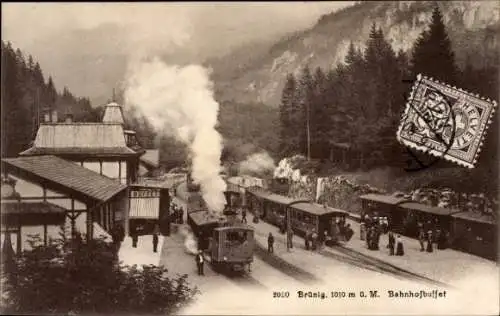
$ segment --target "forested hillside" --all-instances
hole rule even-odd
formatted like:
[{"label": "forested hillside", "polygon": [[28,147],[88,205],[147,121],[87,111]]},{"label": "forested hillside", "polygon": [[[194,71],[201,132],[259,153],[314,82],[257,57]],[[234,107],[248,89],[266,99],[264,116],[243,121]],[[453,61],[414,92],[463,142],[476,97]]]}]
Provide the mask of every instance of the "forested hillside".
[{"label": "forested hillside", "polygon": [[[59,92],[50,75],[46,80],[41,65],[30,55],[24,54],[21,50],[13,48],[10,42],[2,42],[2,77],[1,84],[2,98],[1,102],[2,106],[1,127],[2,157],[11,157],[28,148],[35,136],[39,123],[43,122],[45,113],[57,111],[58,121],[64,121],[66,114],[71,114],[74,121],[81,122],[99,122],[103,117],[104,105],[93,107],[87,97],[76,97],[65,87]],[[154,148],[156,134],[146,118],[130,109],[125,107],[125,128],[135,130],[142,146],[149,148]]]},{"label": "forested hillside", "polygon": [[[428,28],[418,37],[411,50],[411,55],[400,50],[397,54],[387,40],[381,28],[373,24],[364,49],[351,44],[344,62],[330,69],[304,67],[299,76],[288,74],[282,96],[280,111],[280,149],[282,157],[300,154],[318,160],[327,160],[344,170],[369,169],[388,166],[404,168],[409,157],[405,152],[405,148],[396,141],[396,133],[412,82],[419,72],[496,101],[499,94],[498,63],[489,63],[475,68],[469,61],[462,70],[457,65],[454,52],[440,10],[436,8]],[[460,184],[461,188],[469,187],[490,192],[496,191],[496,184],[484,180],[490,175],[498,174],[498,114],[496,114],[490,127],[476,168],[471,170],[454,165],[443,160],[435,167],[449,169],[441,179],[428,179],[443,180],[439,185],[451,185]],[[310,141],[308,146],[308,133]]]},{"label": "forested hillside", "polygon": [[38,122],[42,121],[44,112],[56,110],[60,118],[64,119],[64,114],[72,114],[74,119],[78,121],[98,121],[100,118],[92,107],[88,98],[76,97],[65,87],[59,93],[51,77],[46,78],[39,63],[30,55],[26,55],[21,51],[12,47],[11,43],[2,41],[1,53],[2,57],[1,84],[1,151],[2,157],[11,157],[26,149],[36,134]]},{"label": "forested hillside", "polygon": [[235,99],[241,102],[261,102],[270,106],[278,107],[281,92],[284,86],[287,72],[298,75],[303,67],[308,65],[312,70],[319,66],[325,70],[344,60],[352,41],[357,47],[366,44],[372,23],[376,23],[383,31],[386,39],[396,51],[402,49],[408,54],[414,42],[422,31],[428,26],[434,6],[438,6],[442,12],[444,21],[448,27],[448,32],[456,58],[457,65],[464,67],[468,56],[473,67],[481,67],[491,61],[498,60],[497,53],[498,49],[500,24],[500,7],[496,1],[371,1],[362,1],[352,6],[324,15],[313,27],[278,40],[266,49],[259,48],[251,60],[239,54],[226,56],[224,67],[214,67],[219,93],[223,99]]}]

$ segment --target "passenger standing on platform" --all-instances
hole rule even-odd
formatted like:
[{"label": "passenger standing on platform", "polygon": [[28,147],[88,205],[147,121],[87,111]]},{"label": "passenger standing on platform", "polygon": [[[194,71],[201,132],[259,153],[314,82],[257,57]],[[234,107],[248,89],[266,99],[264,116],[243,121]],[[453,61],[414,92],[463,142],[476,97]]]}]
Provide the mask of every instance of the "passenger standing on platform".
[{"label": "passenger standing on platform", "polygon": [[121,224],[117,224],[118,228],[118,235],[119,241],[120,243],[124,241],[125,235],[125,231],[122,225]]},{"label": "passenger standing on platform", "polygon": [[397,247],[396,252],[396,256],[403,256],[404,254],[404,248],[402,240],[400,235],[398,235],[396,239],[396,243]]},{"label": "passenger standing on platform", "polygon": [[132,246],[133,248],[137,248],[138,239],[138,235],[135,227],[133,228],[132,229],[130,235],[131,235],[132,241]]},{"label": "passenger standing on platform", "polygon": [[436,231],[436,235],[434,239],[434,241],[436,244],[436,248],[438,249],[442,249],[441,244],[440,246],[441,242],[443,233],[440,228],[437,228]]},{"label": "passenger standing on platform", "polygon": [[393,231],[389,231],[388,234],[388,247],[390,252],[390,256],[392,256],[394,255],[395,245],[395,238],[393,233],[391,232]]},{"label": "passenger standing on platform", "polygon": [[345,241],[349,241],[352,237],[354,233],[353,229],[351,228],[350,224],[347,224],[345,231]]},{"label": "passenger standing on platform", "polygon": [[375,250],[379,250],[380,239],[381,231],[382,230],[378,229],[375,232]]},{"label": "passenger standing on platform", "polygon": [[198,272],[198,275],[204,275],[204,260],[203,255],[201,250],[199,250],[198,254],[196,256],[196,260]]},{"label": "passenger standing on platform", "polygon": [[308,250],[310,249],[310,245],[311,233],[310,231],[307,231],[304,239],[305,241],[305,249]]},{"label": "passenger standing on platform", "polygon": [[157,253],[157,248],[159,240],[158,234],[156,230],[153,233],[153,252],[156,253]]},{"label": "passenger standing on platform", "polygon": [[425,249],[424,248],[425,238],[425,234],[423,228],[421,228],[419,232],[418,239],[419,239],[420,247],[421,247],[420,250],[422,253]]},{"label": "passenger standing on platform", "polygon": [[372,231],[372,227],[368,227],[367,231],[366,232],[366,240],[367,248],[370,249],[371,249],[371,239]]},{"label": "passenger standing on platform", "polygon": [[426,251],[430,253],[431,252],[433,252],[433,235],[431,230],[429,230],[427,236],[428,234],[427,239],[427,247]]},{"label": "passenger standing on platform", "polygon": [[179,223],[182,224],[184,223],[184,210],[181,206],[179,212]]},{"label": "passenger standing on platform", "polygon": [[273,244],[274,246],[274,238],[272,234],[273,233],[269,233],[268,238],[268,251],[269,253],[273,253],[274,251]]},{"label": "passenger standing on platform", "polygon": [[120,243],[119,236],[118,227],[116,224],[111,231],[111,235],[113,243],[116,246],[114,247],[119,247],[119,241]]},{"label": "passenger standing on platform", "polygon": [[293,248],[293,236],[294,234],[292,229],[289,229],[288,234],[287,242],[288,240],[288,246],[289,248]]},{"label": "passenger standing on platform", "polygon": [[316,233],[315,229],[313,229],[312,238],[312,249],[313,251],[317,249],[318,237],[317,233]]},{"label": "passenger standing on platform", "polygon": [[244,207],[242,210],[242,223],[247,223],[246,215],[246,211]]}]

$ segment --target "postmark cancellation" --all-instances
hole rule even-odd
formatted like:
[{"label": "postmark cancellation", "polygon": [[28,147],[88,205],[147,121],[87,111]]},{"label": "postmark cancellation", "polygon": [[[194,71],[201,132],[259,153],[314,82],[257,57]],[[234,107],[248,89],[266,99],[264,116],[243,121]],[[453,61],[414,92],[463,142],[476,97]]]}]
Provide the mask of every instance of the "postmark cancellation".
[{"label": "postmark cancellation", "polygon": [[497,103],[465,91],[419,74],[412,88],[397,134],[398,141],[409,148],[418,150],[434,156],[439,157],[466,167],[471,168],[475,166]]}]

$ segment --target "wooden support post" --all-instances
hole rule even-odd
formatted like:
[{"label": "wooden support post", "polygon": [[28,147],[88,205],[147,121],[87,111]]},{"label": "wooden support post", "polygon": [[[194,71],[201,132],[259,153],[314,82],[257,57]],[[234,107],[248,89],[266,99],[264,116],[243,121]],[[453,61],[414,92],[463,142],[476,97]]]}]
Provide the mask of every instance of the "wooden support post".
[{"label": "wooden support post", "polygon": [[92,218],[93,218],[92,214],[94,210],[93,207],[88,207],[87,205],[86,220],[86,236],[87,242],[90,242],[92,240],[93,236]]},{"label": "wooden support post", "polygon": [[44,223],[44,245],[47,246],[48,242],[48,234],[47,225],[48,224]]},{"label": "wooden support post", "polygon": [[22,229],[21,224],[18,218],[18,226],[17,243],[16,247],[17,249],[17,254],[20,254],[22,251]]}]

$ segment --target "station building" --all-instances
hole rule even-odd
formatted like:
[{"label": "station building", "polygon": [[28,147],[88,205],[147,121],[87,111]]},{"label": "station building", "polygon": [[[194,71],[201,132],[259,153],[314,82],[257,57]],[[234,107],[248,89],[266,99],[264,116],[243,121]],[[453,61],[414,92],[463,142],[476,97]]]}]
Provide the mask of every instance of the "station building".
[{"label": "station building", "polygon": [[38,234],[44,243],[59,234],[61,230],[70,236],[78,231],[90,239],[101,235],[109,239],[112,229],[117,225],[121,225],[128,236],[131,225],[140,226],[138,230],[146,235],[158,223],[163,234],[168,234],[168,212],[170,200],[168,189],[161,186],[143,185],[139,184],[139,169],[142,157],[146,152],[138,142],[134,131],[125,131],[122,107],[113,101],[105,107],[102,122],[94,123],[73,122],[71,116],[67,116],[63,122],[47,118],[41,123],[31,147],[20,153],[19,157],[2,159],[2,191],[6,188],[6,193],[2,195],[2,245],[7,232],[18,251],[25,246],[28,234]]}]

